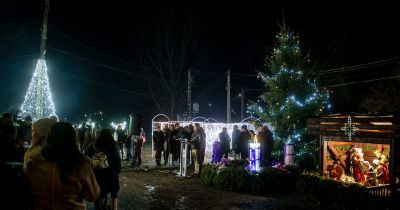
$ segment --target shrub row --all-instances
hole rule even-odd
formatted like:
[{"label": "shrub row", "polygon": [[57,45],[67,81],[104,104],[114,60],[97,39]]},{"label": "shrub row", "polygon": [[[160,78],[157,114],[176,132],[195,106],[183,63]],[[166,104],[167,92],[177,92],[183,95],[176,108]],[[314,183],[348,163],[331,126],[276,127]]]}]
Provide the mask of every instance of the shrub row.
[{"label": "shrub row", "polygon": [[272,168],[264,169],[258,174],[251,174],[243,167],[238,167],[230,166],[219,169],[214,165],[208,164],[203,167],[201,175],[201,181],[205,184],[216,187],[223,190],[227,190],[237,192],[243,192],[255,194],[293,192],[295,191],[296,179],[298,171],[293,168],[293,171],[285,169]]},{"label": "shrub row", "polygon": [[304,172],[298,176],[298,180],[296,186],[296,195],[301,198],[306,200],[307,202],[314,203],[322,209],[387,209],[391,205],[391,201],[389,197],[372,197],[368,195],[368,189],[362,185],[355,183],[347,183],[331,179],[328,177],[323,177],[317,173],[310,173]]}]

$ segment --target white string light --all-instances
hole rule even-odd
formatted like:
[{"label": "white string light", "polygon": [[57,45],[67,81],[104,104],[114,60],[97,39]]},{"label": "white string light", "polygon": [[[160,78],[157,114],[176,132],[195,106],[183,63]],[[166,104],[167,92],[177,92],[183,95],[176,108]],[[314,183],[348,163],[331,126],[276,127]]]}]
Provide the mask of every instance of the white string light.
[{"label": "white string light", "polygon": [[35,70],[21,107],[21,117],[31,116],[33,120],[42,119],[40,118],[49,117],[53,115],[56,116],[55,106],[53,102],[52,97],[47,70],[46,61],[43,59],[39,59],[36,66]]},{"label": "white string light", "polygon": [[116,124],[118,123],[112,122],[109,124],[115,129],[117,129],[119,125],[120,126],[122,127],[122,130],[125,130],[127,125],[127,122],[125,121],[121,123]]}]

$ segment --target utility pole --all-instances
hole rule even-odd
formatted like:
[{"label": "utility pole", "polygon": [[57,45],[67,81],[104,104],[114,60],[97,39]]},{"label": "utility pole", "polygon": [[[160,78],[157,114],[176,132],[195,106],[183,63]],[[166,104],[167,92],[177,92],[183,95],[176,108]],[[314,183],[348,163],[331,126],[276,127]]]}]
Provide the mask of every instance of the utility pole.
[{"label": "utility pole", "polygon": [[[43,82],[41,81],[45,80],[44,76],[42,76],[46,73],[42,72],[45,70],[42,68],[40,68],[38,74],[37,84],[38,84],[37,90],[36,103],[36,115],[37,119],[44,117],[43,108],[43,99],[44,91]],[[45,0],[45,6],[43,20],[43,26],[41,36],[40,55],[40,59],[44,60],[45,58],[47,35],[48,18],[49,8],[49,0]]]},{"label": "utility pole", "polygon": [[45,6],[43,20],[43,24],[41,36],[40,54],[40,58],[43,59],[44,59],[46,51],[45,48],[46,48],[47,34],[48,22],[49,4],[49,0],[45,0]]},{"label": "utility pole", "polygon": [[192,82],[191,75],[191,69],[189,69],[188,72],[188,80],[187,99],[188,113],[189,117],[188,121],[191,121],[192,119],[192,109],[191,92],[191,86]]},{"label": "utility pole", "polygon": [[231,107],[230,90],[231,86],[230,85],[230,70],[228,70],[227,73],[227,87],[226,85],[227,93],[227,123],[231,123]]},{"label": "utility pole", "polygon": [[244,118],[244,94],[245,90],[243,87],[241,90],[241,120],[245,119]]}]

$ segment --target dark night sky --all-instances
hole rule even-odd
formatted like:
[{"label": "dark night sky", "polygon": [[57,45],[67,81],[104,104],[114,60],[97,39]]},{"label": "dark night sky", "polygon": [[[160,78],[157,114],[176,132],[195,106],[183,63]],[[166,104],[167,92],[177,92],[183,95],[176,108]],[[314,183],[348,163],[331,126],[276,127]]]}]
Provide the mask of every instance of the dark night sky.
[{"label": "dark night sky", "polygon": [[[312,63],[317,64],[318,69],[327,69],[365,63],[400,56],[400,33],[397,7],[389,5],[364,5],[364,9],[357,5],[351,6],[339,3],[322,5],[271,5],[258,3],[235,3],[228,1],[219,5],[210,2],[192,3],[160,3],[154,2],[146,4],[132,3],[128,4],[121,1],[84,1],[59,1],[50,1],[48,42],[46,59],[48,64],[50,82],[57,111],[60,117],[76,120],[85,113],[102,111],[115,118],[124,116],[132,112],[150,114],[143,110],[139,104],[152,108],[148,99],[121,90],[136,91],[132,85],[138,79],[97,65],[99,63],[125,71],[141,73],[135,66],[111,58],[107,55],[134,63],[135,59],[132,55],[132,37],[146,29],[146,25],[151,25],[165,8],[171,8],[182,20],[193,19],[201,30],[200,41],[206,47],[207,53],[202,69],[201,77],[193,83],[193,100],[200,102],[201,115],[215,118],[221,121],[225,121],[225,72],[229,69],[236,74],[232,76],[232,97],[238,94],[240,88],[263,88],[263,84],[256,78],[239,76],[238,74],[256,74],[255,69],[263,70],[266,57],[273,48],[275,34],[279,29],[277,22],[282,20],[282,9],[284,9],[287,25],[300,35],[303,51],[310,51]],[[19,107],[29,83],[39,51],[41,22],[42,18],[42,0],[22,1],[10,1],[1,2],[0,20],[1,26],[17,21],[9,29],[18,33],[15,39],[0,41],[0,82],[3,88],[0,92],[0,111],[13,111]],[[368,92],[368,87],[375,83],[365,83],[333,89],[334,112],[355,111],[359,100]],[[325,79],[324,81],[340,78],[344,81],[330,81],[329,85],[395,75],[395,64]],[[231,107],[235,110],[234,119],[240,117],[240,100],[235,99]],[[255,100],[261,92],[251,91],[247,92],[248,99]],[[72,54],[67,55],[59,50]]]}]

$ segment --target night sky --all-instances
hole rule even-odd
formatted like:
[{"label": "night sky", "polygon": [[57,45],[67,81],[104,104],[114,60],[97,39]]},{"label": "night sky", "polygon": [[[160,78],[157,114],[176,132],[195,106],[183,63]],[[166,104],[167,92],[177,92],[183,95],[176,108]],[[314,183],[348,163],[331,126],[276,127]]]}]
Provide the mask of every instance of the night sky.
[{"label": "night sky", "polygon": [[[135,50],[140,44],[137,38],[140,34],[151,33],[149,28],[156,25],[166,11],[170,12],[178,23],[192,21],[198,32],[199,43],[204,48],[202,65],[196,66],[197,75],[193,84],[193,100],[200,103],[200,115],[225,121],[226,91],[226,72],[229,68],[232,73],[232,105],[234,122],[240,118],[240,99],[236,97],[241,88],[259,89],[264,87],[262,81],[251,75],[256,75],[256,69],[261,70],[265,69],[265,59],[274,47],[275,35],[279,30],[278,21],[282,22],[282,10],[284,11],[286,24],[299,35],[303,52],[309,52],[317,71],[366,63],[400,56],[400,37],[398,7],[389,5],[357,5],[351,6],[340,3],[323,5],[276,5],[261,3],[249,3],[228,1],[219,4],[203,1],[196,3],[166,3],[166,1],[143,3],[124,3],[120,1],[55,1],[50,1],[49,26],[46,59],[49,71],[50,83],[57,112],[61,118],[77,121],[86,113],[104,111],[110,118],[119,119],[131,113],[142,113],[148,119],[155,114],[152,103],[141,85],[143,81],[139,78],[122,72],[142,74],[142,70],[138,68]],[[1,1],[0,21],[1,33],[12,32],[14,37],[3,39],[0,33],[0,82],[2,86],[0,93],[0,111],[14,112],[21,104],[33,72],[40,48],[40,30],[42,22],[43,2],[39,0],[13,1]],[[372,82],[332,88],[333,112],[358,111],[358,103],[376,83]],[[399,71],[399,64],[391,64],[322,78],[320,83],[326,86],[375,78],[398,75]],[[262,93],[259,91],[247,91],[245,99],[254,100]],[[186,106],[182,104],[181,111]]]}]

